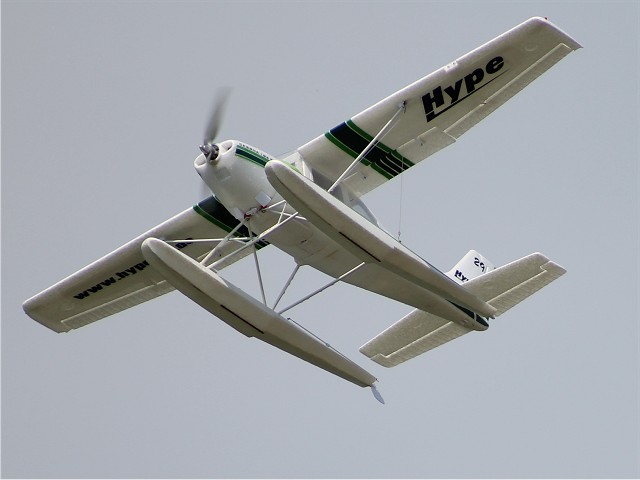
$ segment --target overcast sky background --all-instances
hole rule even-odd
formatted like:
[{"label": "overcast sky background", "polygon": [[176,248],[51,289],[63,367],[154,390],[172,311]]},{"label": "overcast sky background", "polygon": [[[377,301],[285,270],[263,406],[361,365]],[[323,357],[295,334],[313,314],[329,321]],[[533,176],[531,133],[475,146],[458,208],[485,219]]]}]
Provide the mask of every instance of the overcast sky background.
[{"label": "overcast sky background", "polygon": [[[639,2],[20,2],[2,0],[2,473],[3,477],[635,477],[640,476],[638,254]],[[343,284],[293,310],[290,315],[376,375],[387,405],[379,405],[370,393],[258,341],[246,339],[177,292],[67,334],[56,335],[22,313],[22,301],[199,200],[200,184],[192,166],[217,87],[234,87],[220,138],[237,138],[276,155],[290,151],[406,85],[535,15],[547,16],[585,47],[569,56],[450,147],[364,198],[391,232],[401,229],[403,243],[447,271],[472,247],[499,265],[539,250],[568,269],[567,275],[496,321],[486,333],[471,334],[393,369],[382,368],[359,353],[357,348],[411,309]],[[270,248],[262,252],[263,272],[273,275],[268,293],[273,299],[294,262]],[[253,262],[248,260],[224,271],[229,280],[257,294]],[[306,271],[292,293],[304,294],[325,279]]]}]

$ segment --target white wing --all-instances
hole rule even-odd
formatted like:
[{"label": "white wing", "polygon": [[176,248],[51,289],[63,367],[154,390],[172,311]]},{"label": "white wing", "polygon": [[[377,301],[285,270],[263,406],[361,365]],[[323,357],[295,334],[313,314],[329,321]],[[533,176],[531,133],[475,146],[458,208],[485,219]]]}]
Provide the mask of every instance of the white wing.
[{"label": "white wing", "polygon": [[[63,332],[78,328],[146,301],[173,290],[169,284],[149,266],[142,254],[140,247],[145,238],[153,237],[169,240],[174,240],[223,237],[236,226],[237,222],[212,196],[150,230],[119,248],[24,302],[23,308],[29,316],[56,332]],[[193,258],[198,258],[212,248],[212,244],[192,243],[186,241],[175,246]],[[240,254],[231,257],[221,268],[248,254],[247,250]],[[230,252],[231,248],[221,250],[221,256]]]},{"label": "white wing", "polygon": [[393,128],[361,161],[358,167],[345,183],[358,196],[362,195],[452,143],[460,136],[573,50],[581,47],[576,41],[543,18],[532,18],[440,69],[397,92],[299,148],[298,152],[312,168],[332,181],[336,180],[398,110],[398,106],[405,102],[405,110]]}]

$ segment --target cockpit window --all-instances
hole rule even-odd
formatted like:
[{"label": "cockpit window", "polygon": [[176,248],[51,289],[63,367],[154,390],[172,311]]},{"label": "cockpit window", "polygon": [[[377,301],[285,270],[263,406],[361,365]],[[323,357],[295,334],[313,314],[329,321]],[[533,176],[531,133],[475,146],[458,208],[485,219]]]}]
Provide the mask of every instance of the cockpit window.
[{"label": "cockpit window", "polygon": [[[336,198],[360,215],[375,225],[384,230],[384,228],[379,224],[377,219],[364,203],[343,184],[340,184],[330,193]],[[304,161],[304,159],[297,150],[291,153],[279,156],[280,160],[293,166],[305,176],[324,189],[327,190],[332,186],[333,182],[313,168],[310,168]]]},{"label": "cockpit window", "polygon": [[[380,228],[382,228],[379,224],[377,219],[360,198],[359,198],[353,193],[343,184],[340,184],[330,193],[336,198],[349,207],[364,218]],[[312,170],[314,182],[327,191],[332,186],[333,182],[315,170]]]}]

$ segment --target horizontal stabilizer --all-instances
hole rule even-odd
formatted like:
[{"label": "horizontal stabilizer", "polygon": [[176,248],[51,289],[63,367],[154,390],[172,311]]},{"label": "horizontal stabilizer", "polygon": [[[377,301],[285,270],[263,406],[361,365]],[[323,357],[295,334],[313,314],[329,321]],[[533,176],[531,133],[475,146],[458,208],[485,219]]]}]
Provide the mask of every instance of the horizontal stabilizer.
[{"label": "horizontal stabilizer", "polygon": [[151,266],[159,272],[175,288],[232,327],[247,336],[257,338],[297,357],[362,387],[371,386],[376,381],[375,377],[334,349],[295,323],[283,317],[177,249],[156,238],[147,238],[142,245],[142,253]]},{"label": "horizontal stabilizer", "polygon": [[[387,367],[392,367],[472,331],[469,329],[431,314],[416,309],[375,337],[360,348],[361,352],[376,362]],[[464,282],[464,287],[497,309],[496,316],[500,315],[564,274],[566,270],[539,253],[535,253]]]},{"label": "horizontal stabilizer", "polygon": [[473,330],[464,327],[454,322],[450,322],[429,313],[416,309],[375,337],[360,348],[360,352],[366,355],[372,360],[386,367],[392,367],[404,362]]},{"label": "horizontal stabilizer", "polygon": [[541,253],[533,253],[481,276],[465,284],[465,288],[486,301],[496,308],[496,316],[499,316],[567,272],[564,268],[551,261]]}]

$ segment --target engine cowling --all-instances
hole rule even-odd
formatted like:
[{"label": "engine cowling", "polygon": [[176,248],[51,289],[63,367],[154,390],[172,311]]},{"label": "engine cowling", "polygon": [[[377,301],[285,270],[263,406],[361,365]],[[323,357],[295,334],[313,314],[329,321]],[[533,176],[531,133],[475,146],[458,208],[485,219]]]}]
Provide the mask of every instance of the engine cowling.
[{"label": "engine cowling", "polygon": [[217,153],[208,158],[203,154],[197,157],[194,163],[197,172],[219,201],[239,220],[257,209],[271,204],[278,195],[266,178],[264,171],[264,165],[275,158],[260,150],[235,140],[228,140],[215,145],[218,149]]}]

